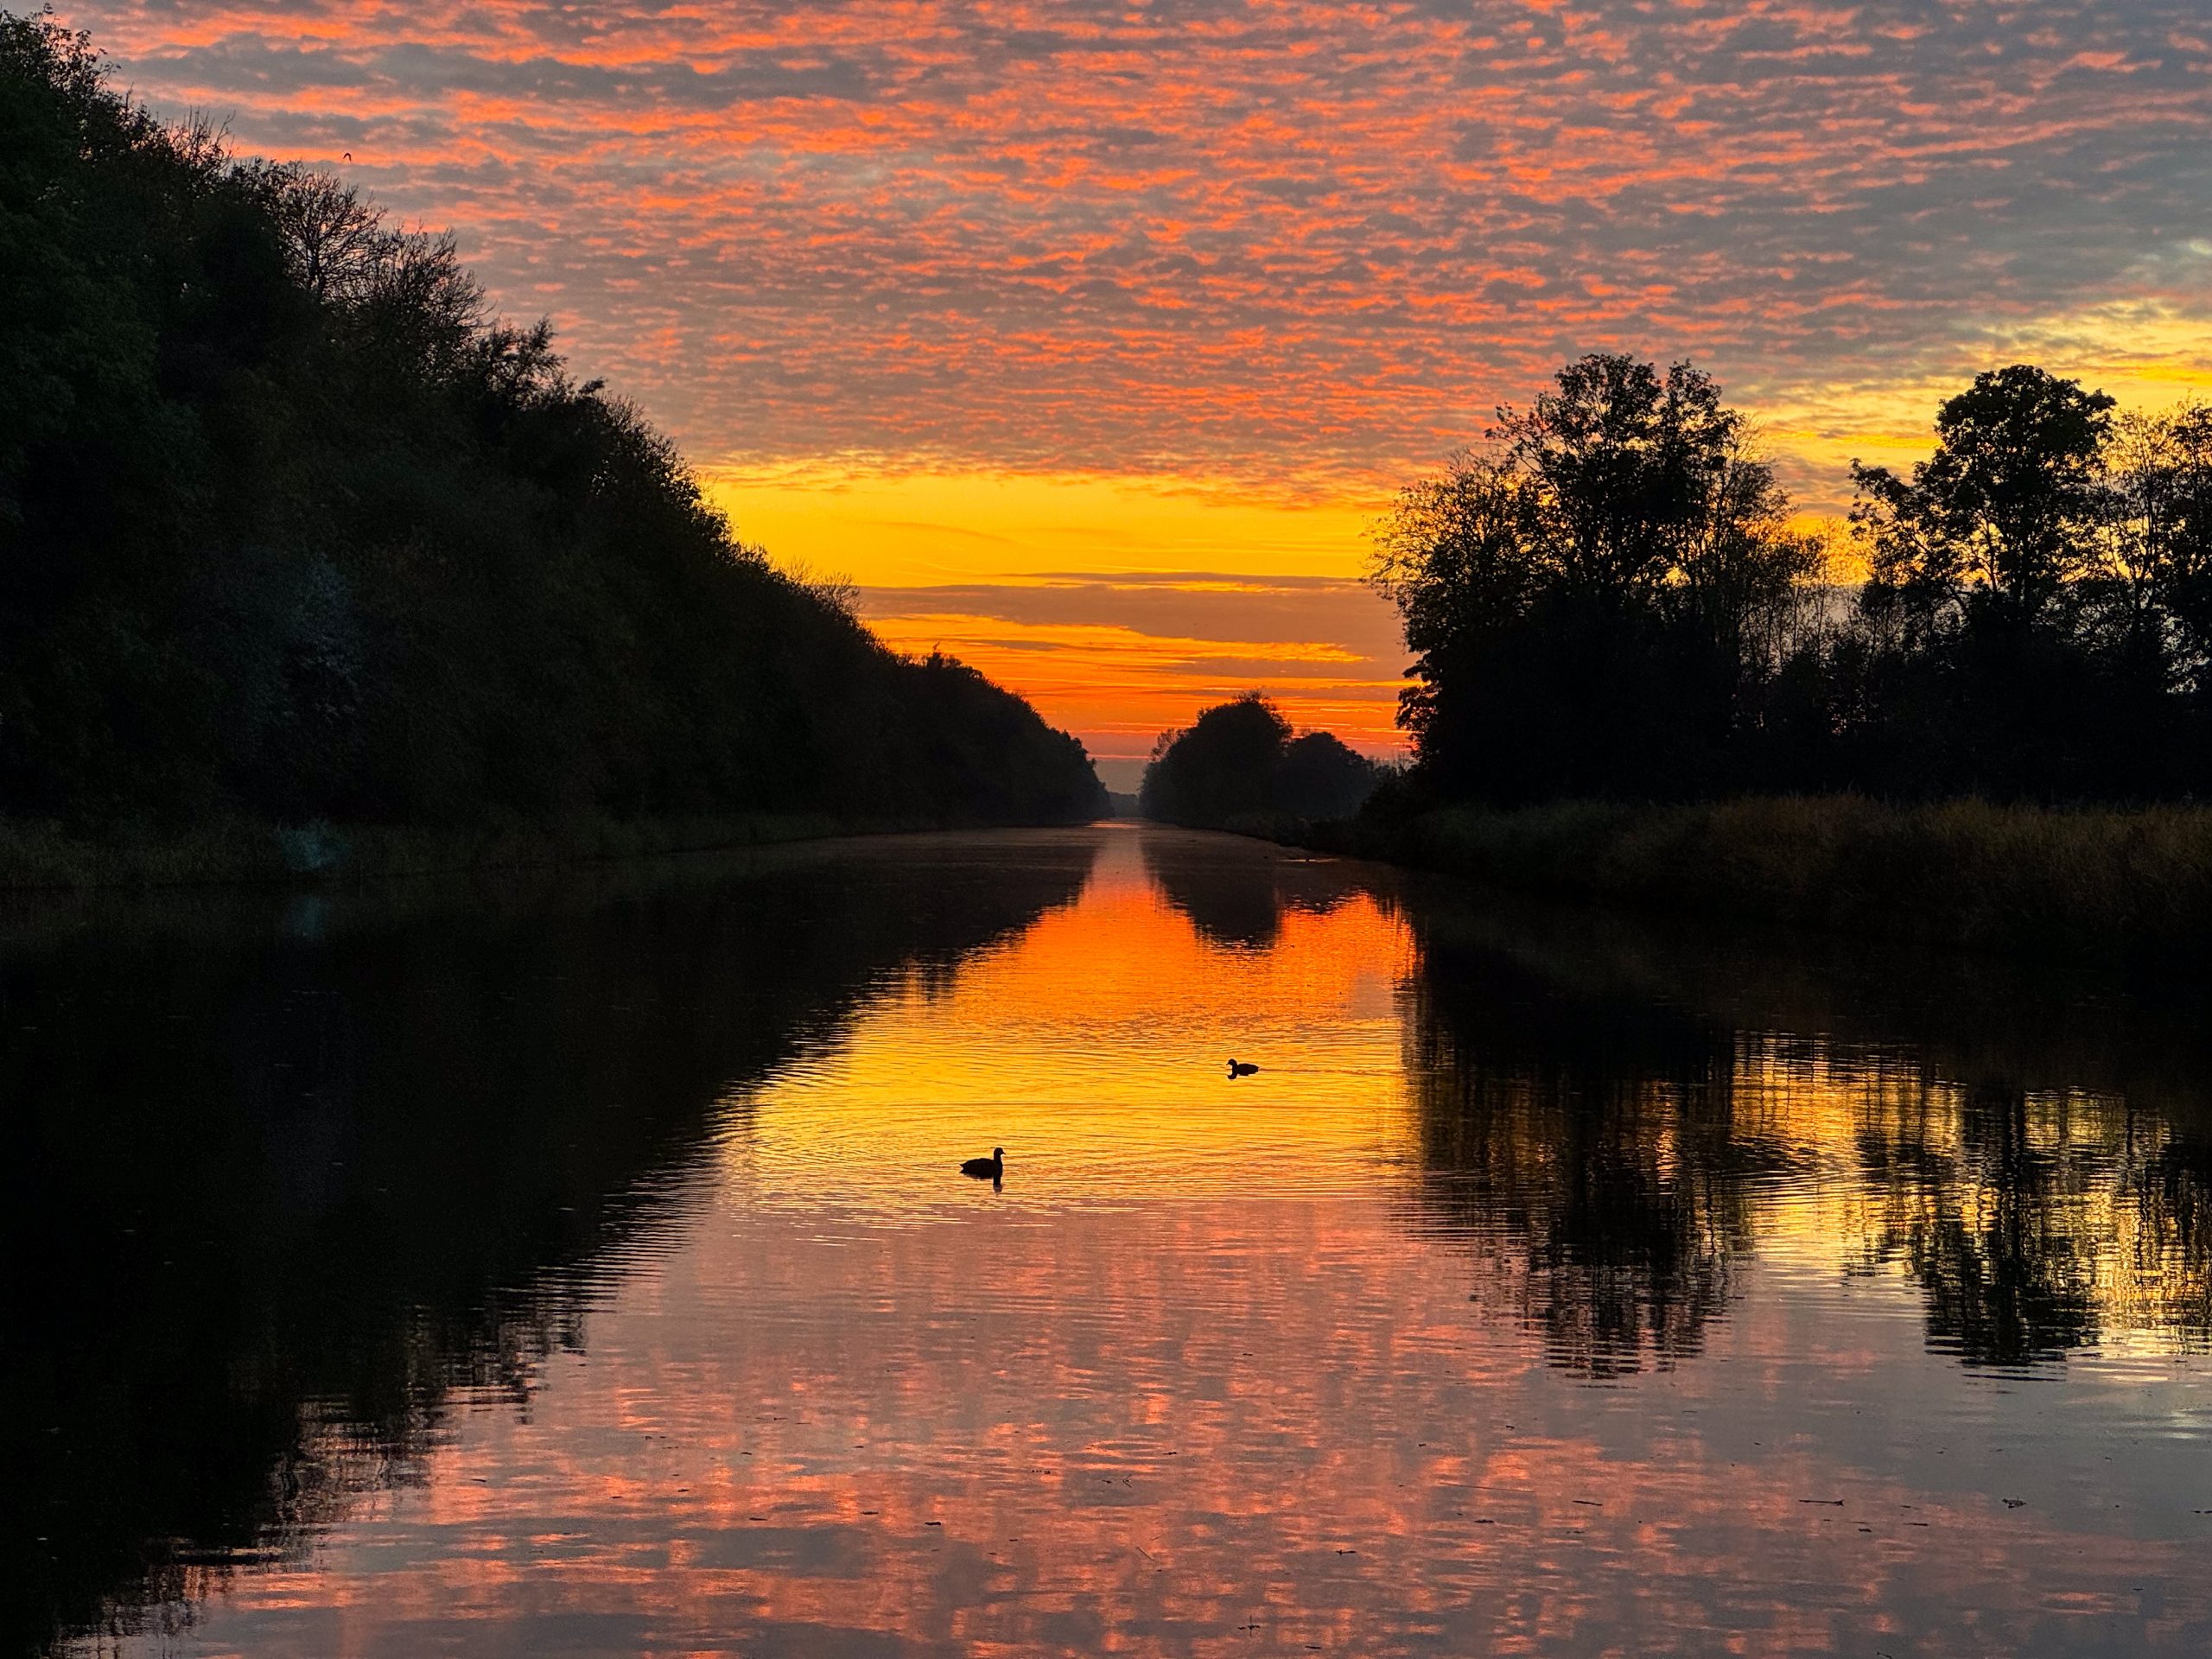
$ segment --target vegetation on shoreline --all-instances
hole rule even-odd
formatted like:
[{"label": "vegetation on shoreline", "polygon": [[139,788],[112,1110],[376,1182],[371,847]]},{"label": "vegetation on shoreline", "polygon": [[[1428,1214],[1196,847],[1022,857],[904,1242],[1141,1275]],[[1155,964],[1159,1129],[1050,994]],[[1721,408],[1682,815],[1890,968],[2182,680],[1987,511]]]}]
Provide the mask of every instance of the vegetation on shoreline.
[{"label": "vegetation on shoreline", "polygon": [[1937,412],[1935,454],[1907,477],[1859,466],[1853,526],[1872,575],[1855,594],[1830,583],[1824,545],[1792,524],[1789,501],[1713,380],[1694,368],[1597,354],[1565,366],[1529,411],[1503,411],[1484,448],[1405,490],[1379,532],[1374,582],[1400,607],[1415,661],[1399,718],[1414,741],[1414,764],[1351,820],[1316,825],[1250,816],[1222,827],[1452,872],[1496,884],[1653,907],[1904,938],[2030,950],[2198,952],[2212,931],[2212,809],[2192,804],[2212,789],[2212,409],[2115,418],[2113,398],[2025,365],[1983,374]]},{"label": "vegetation on shoreline", "polygon": [[603,816],[498,820],[442,826],[310,823],[286,826],[234,818],[168,832],[81,836],[54,823],[0,819],[0,891],[70,888],[183,887],[215,883],[311,883],[404,878],[455,873],[519,870],[687,852],[705,852],[860,836],[916,833],[970,827],[970,823],[928,818],[863,818],[836,814],[765,814],[616,818]]},{"label": "vegetation on shoreline", "polygon": [[1141,816],[1192,827],[1232,827],[1252,821],[1337,819],[1357,813],[1386,775],[1386,768],[1353,751],[1331,733],[1318,730],[1295,735],[1277,706],[1255,690],[1203,711],[1190,728],[1160,734],[1142,779],[1138,799]]},{"label": "vegetation on shoreline", "polygon": [[950,658],[906,659],[884,648],[835,589],[792,579],[734,537],[673,449],[630,405],[568,372],[545,328],[499,321],[446,239],[398,229],[337,179],[234,155],[205,126],[167,127],[109,87],[90,45],[48,19],[0,15],[0,808],[16,847],[89,842],[152,868],[157,848],[194,869],[241,824],[338,823],[363,842],[413,829],[465,840],[485,827],[733,818],[837,823],[1071,821],[1103,811],[1103,793],[1080,745],[1017,698]]},{"label": "vegetation on shoreline", "polygon": [[1866,793],[1896,800],[1965,797],[2061,802],[2183,799],[2212,789],[2212,409],[2115,419],[2112,398],[2026,365],[1985,373],[1937,411],[1935,454],[1908,477],[1859,467],[1853,526],[1872,577],[1856,594],[1829,582],[1821,544],[1791,525],[1789,500],[1713,380],[1686,363],[1662,371],[1624,355],[1594,355],[1567,365],[1528,412],[1504,412],[1484,448],[1405,491],[1380,533],[1375,581],[1402,610],[1414,663],[1400,721],[1414,739],[1414,794],[1428,803],[1510,805],[1584,798],[1684,801],[1748,794]]},{"label": "vegetation on shoreline", "polygon": [[1282,837],[1306,846],[1438,870],[1506,887],[1676,912],[1936,943],[2069,954],[2201,955],[2212,932],[2212,807],[2193,805],[2064,809],[1971,799],[1892,805],[1859,796],[1743,798],[1654,805],[1583,800],[1503,809],[1463,806],[1290,829]]}]

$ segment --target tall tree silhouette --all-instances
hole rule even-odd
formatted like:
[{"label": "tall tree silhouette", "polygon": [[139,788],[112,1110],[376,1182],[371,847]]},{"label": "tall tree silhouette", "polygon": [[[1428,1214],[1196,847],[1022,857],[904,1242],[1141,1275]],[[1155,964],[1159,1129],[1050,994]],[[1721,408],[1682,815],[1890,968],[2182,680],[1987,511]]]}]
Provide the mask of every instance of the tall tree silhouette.
[{"label": "tall tree silhouette", "polygon": [[1772,672],[1818,559],[1814,544],[1786,526],[1787,499],[1710,377],[1684,363],[1664,371],[1626,355],[1597,353],[1565,366],[1529,411],[1503,411],[1482,450],[1459,457],[1446,474],[1405,489],[1380,533],[1375,578],[1404,614],[1415,682],[1401,705],[1427,779],[1450,791],[1515,800],[1560,793],[1681,793],[1724,779],[1730,741],[1751,714],[1752,685]]},{"label": "tall tree silhouette", "polygon": [[2102,502],[2098,461],[2110,430],[2114,398],[2030,365],[2015,365],[1978,376],[1969,389],[1942,404],[1936,418],[1937,450],[1905,480],[1882,467],[1853,466],[1860,498],[1855,512],[1872,549],[1870,600],[1903,604],[1921,628],[1940,628],[1961,614],[1989,613],[2005,628],[2031,627],[2051,619],[2073,582],[2086,574]]},{"label": "tall tree silhouette", "polygon": [[168,128],[107,87],[90,44],[51,22],[0,14],[0,810],[99,830],[232,817],[410,822],[796,810],[897,818],[1072,819],[1103,810],[1103,795],[1080,747],[1019,700],[945,658],[911,663],[885,650],[831,591],[791,579],[734,537],[670,443],[629,404],[568,373],[544,325],[502,321],[445,238],[397,229],[346,184],[299,168],[235,158],[206,128]]}]

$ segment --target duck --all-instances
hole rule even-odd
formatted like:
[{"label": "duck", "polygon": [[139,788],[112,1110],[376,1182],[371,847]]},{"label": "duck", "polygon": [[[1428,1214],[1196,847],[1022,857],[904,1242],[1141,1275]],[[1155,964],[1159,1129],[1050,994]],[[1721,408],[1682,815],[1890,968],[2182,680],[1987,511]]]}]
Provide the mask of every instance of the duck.
[{"label": "duck", "polygon": [[1228,1061],[1228,1077],[1233,1079],[1255,1074],[1261,1069],[1256,1064],[1240,1062],[1231,1056]]},{"label": "duck", "polygon": [[995,1147],[988,1159],[980,1157],[969,1159],[961,1165],[962,1173],[969,1177],[996,1181],[1002,1176],[1004,1148]]}]

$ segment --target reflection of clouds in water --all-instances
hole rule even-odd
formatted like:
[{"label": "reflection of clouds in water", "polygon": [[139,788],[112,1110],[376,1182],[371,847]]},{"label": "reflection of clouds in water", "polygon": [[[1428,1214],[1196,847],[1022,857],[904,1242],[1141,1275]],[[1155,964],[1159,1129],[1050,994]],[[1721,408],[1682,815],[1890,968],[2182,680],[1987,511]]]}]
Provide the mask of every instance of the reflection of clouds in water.
[{"label": "reflection of clouds in water", "polygon": [[[391,1655],[458,1642],[485,1622],[546,1648],[811,1653],[1005,1646],[1021,1652],[1084,1654],[1133,1640],[1201,1655],[1344,1643],[1375,1655],[1497,1647],[1700,1653],[1714,1629],[1842,1650],[1892,1624],[1943,1650],[2035,1652],[2059,1628],[2138,1651],[2186,1651],[2207,1616],[2189,1539],[2113,1529],[2112,1430],[2139,1430],[2178,1393],[2132,1397],[2093,1420],[2046,1396],[2024,1467],[2005,1401],[1922,1351],[1913,1321],[1847,1304],[1812,1325],[1770,1299],[1712,1326],[1697,1363],[1605,1390],[1565,1380],[1465,1293],[1465,1257],[1409,1239],[1388,1204],[1334,1198],[1070,1210],[1052,1222],[982,1210],[961,1230],[810,1226],[740,1201],[709,1212],[687,1252],[643,1277],[594,1324],[590,1355],[556,1361],[528,1417],[473,1412],[429,1464],[429,1484],[327,1545],[320,1571],[242,1580],[210,1621],[210,1639],[259,1652],[302,1651],[334,1624],[356,1651]],[[2129,1461],[2130,1498],[2179,1510],[2188,1478]],[[2165,1589],[2155,1619],[2112,1594],[2154,1576]]]},{"label": "reflection of clouds in water", "polygon": [[[268,1476],[323,1491],[315,1554],[232,1575],[191,1638],[212,1652],[410,1654],[503,1642],[529,1652],[1158,1651],[1709,1650],[1716,1631],[1758,1648],[1866,1649],[1908,1629],[1924,1651],[2201,1650],[2212,1623],[2192,1529],[2199,1365],[2043,1364],[2037,1390],[1996,1390],[1959,1362],[2202,1340],[2202,1143],[2187,1118],[2045,1085],[2079,1062],[1914,996],[1953,1045],[1882,1040],[1818,996],[1816,968],[1575,912],[1515,920],[1465,892],[1222,837],[1124,830],[861,843],[777,862],[749,883],[618,895],[567,918],[453,915],[250,949],[242,978],[181,947],[81,954],[67,984],[122,983],[154,1014],[181,973],[211,1009],[166,1064],[200,1080],[198,1153],[119,1172],[134,1202],[167,1201],[176,1233],[217,1227],[192,1269],[252,1267],[208,1294],[49,1328],[81,1347],[85,1399],[33,1507],[123,1497],[101,1539],[266,1537]],[[198,1510],[116,1462],[66,1487],[120,1406],[115,1380],[170,1399],[231,1472],[232,1507]],[[177,1171],[232,1171],[257,1134],[321,1171],[311,1225],[240,1199],[238,1179],[169,1192]],[[222,1093],[272,1057],[355,1079],[354,1106],[303,1109]],[[374,1443],[378,1403],[415,1414],[406,1484],[365,1495],[333,1448]],[[957,1158],[1007,1145],[1006,1193],[960,1181]],[[12,976],[10,1007],[53,974],[66,934]],[[283,1375],[246,1397],[267,1433],[230,1433],[237,1379]],[[1230,1046],[1267,1069],[1233,1088],[1217,1072]]]}]

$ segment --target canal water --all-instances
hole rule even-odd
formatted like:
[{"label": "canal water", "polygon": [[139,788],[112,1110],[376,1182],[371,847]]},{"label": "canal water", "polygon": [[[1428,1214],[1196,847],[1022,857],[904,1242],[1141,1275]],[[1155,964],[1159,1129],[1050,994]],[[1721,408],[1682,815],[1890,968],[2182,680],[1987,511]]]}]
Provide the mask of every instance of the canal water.
[{"label": "canal water", "polygon": [[[369,893],[21,903],[0,920],[0,1074],[9,1122],[0,1607],[12,1651],[124,1656],[1628,1654],[2094,1655],[2212,1651],[2212,1050],[2201,991],[2024,963],[1550,908],[1230,837],[1110,823],[1082,830],[873,840]],[[1003,1147],[996,1185],[957,1166]]]}]

